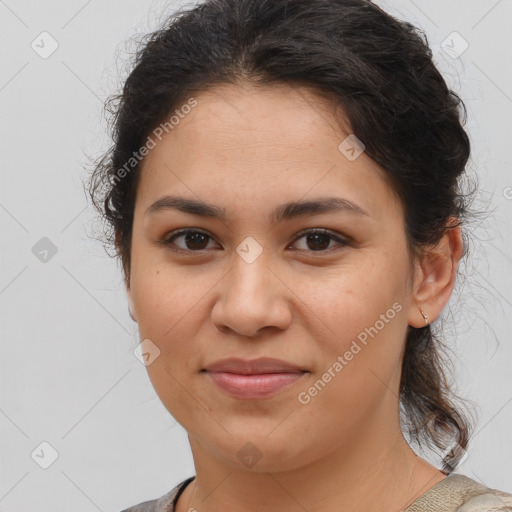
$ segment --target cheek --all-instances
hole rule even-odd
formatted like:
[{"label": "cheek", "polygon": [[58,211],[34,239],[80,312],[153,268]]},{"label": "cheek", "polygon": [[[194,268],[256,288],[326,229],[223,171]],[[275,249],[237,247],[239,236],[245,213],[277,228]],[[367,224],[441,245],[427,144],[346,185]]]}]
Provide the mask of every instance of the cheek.
[{"label": "cheek", "polygon": [[134,304],[138,317],[138,323],[141,336],[150,337],[150,334],[161,339],[171,334],[176,326],[183,321],[190,322],[190,317],[198,307],[208,287],[204,279],[191,278],[182,272],[166,268],[162,265],[140,265],[141,270],[136,273],[137,278],[132,284],[132,295]]},{"label": "cheek", "polygon": [[199,327],[204,320],[198,317],[205,314],[201,309],[201,300],[208,288],[203,280],[190,279],[179,272],[168,270],[162,265],[141,265],[132,286],[132,296],[137,316],[140,341],[150,339],[158,349],[158,356],[146,368],[155,391],[164,405],[179,423],[186,419],[190,405],[190,395],[182,388],[189,380],[194,370],[193,363],[197,347],[194,343]]},{"label": "cheek", "polygon": [[[338,438],[343,433],[350,437],[385,401],[390,405],[398,391],[401,355],[407,327],[405,310],[393,286],[386,287],[382,285],[378,290],[361,286],[336,291],[336,301],[325,294],[321,303],[312,303],[315,311],[331,329],[324,328],[314,337],[321,360],[318,370],[309,383],[302,389],[301,404],[310,401],[307,405],[302,406],[322,423],[317,434],[329,439]],[[331,309],[332,304],[336,304],[334,313]]]},{"label": "cheek", "polygon": [[314,329],[318,337],[335,350],[342,350],[359,336],[363,339],[366,331],[377,323],[377,328],[385,336],[403,322],[402,316],[404,296],[404,283],[405,277],[396,269],[405,268],[404,264],[388,257],[381,251],[378,256],[369,252],[365,254],[358,254],[356,258],[336,268],[301,276],[295,280],[294,292],[303,304],[301,314],[311,322],[309,328]]},{"label": "cheek", "polygon": [[[343,411],[358,411],[356,415],[365,415],[382,400],[400,370],[400,362],[407,326],[403,280],[404,276],[396,270],[396,261],[383,257],[358,265],[352,265],[349,272],[338,272],[336,277],[325,282],[322,293],[314,287],[307,289],[305,284],[302,292],[321,323],[315,320],[316,324],[321,326],[314,336],[322,362],[318,378],[329,382],[314,400],[314,406],[325,412],[331,422],[341,428],[339,412],[332,410],[329,404],[333,401],[339,405]],[[350,426],[350,421],[344,424],[344,428]]]}]

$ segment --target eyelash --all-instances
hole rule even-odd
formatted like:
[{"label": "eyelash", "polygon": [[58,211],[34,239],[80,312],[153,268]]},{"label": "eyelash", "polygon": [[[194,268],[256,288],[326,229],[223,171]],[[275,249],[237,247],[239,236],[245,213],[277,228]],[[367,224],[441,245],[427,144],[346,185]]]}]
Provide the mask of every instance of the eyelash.
[{"label": "eyelash", "polygon": [[[183,229],[170,234],[161,240],[161,244],[176,252],[187,253],[200,253],[208,249],[192,250],[173,247],[173,242],[179,237],[191,233],[200,233],[212,239],[214,238],[207,233],[196,229]],[[324,235],[332,239],[333,241],[337,242],[340,247],[338,249],[349,245],[348,241],[343,239],[329,231],[324,229],[310,229],[299,233],[290,245],[294,244],[302,238],[308,235],[318,235],[316,234]],[[303,251],[315,254],[322,253],[329,253],[333,250],[338,250],[332,247],[327,249],[315,251],[311,250],[301,250]]]}]

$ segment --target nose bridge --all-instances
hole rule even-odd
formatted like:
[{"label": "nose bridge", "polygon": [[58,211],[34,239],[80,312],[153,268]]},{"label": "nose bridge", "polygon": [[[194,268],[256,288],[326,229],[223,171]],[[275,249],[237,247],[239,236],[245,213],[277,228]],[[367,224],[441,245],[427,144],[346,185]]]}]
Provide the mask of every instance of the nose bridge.
[{"label": "nose bridge", "polygon": [[272,275],[268,268],[269,258],[262,252],[256,255],[255,248],[246,243],[242,243],[237,249],[237,254],[234,260],[231,278],[231,285],[235,293],[239,292],[244,293],[252,293],[254,299],[263,298],[262,293],[269,293],[272,285],[269,282],[269,274]]},{"label": "nose bridge", "polygon": [[238,303],[240,308],[253,309],[263,307],[265,303],[271,300],[271,296],[275,293],[275,283],[272,283],[272,274],[268,268],[269,260],[269,253],[267,249],[265,252],[260,244],[256,245],[252,240],[245,240],[236,249],[237,254],[234,258],[233,267],[228,280],[228,285],[225,291],[226,295],[225,300],[234,300]]},{"label": "nose bridge", "polygon": [[235,287],[244,287],[254,288],[263,287],[271,273],[267,267],[268,265],[272,265],[272,259],[270,249],[266,244],[265,239],[261,238],[259,242],[252,236],[246,236],[235,248],[235,253],[233,256],[233,266],[230,279],[230,284]]},{"label": "nose bridge", "polygon": [[246,240],[238,246],[231,271],[227,274],[220,289],[220,294],[212,312],[212,320],[217,327],[222,328],[228,327],[232,330],[248,336],[252,335],[264,327],[272,326],[285,329],[290,319],[290,314],[282,284],[268,267],[272,266],[269,255],[261,246],[257,247],[252,240]]}]

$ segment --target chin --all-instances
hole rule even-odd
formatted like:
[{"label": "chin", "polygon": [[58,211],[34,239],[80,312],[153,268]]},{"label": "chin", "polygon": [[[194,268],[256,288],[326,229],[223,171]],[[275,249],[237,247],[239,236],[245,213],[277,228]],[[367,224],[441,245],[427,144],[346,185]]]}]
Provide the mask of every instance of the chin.
[{"label": "chin", "polygon": [[[303,446],[298,441],[293,441],[292,436],[283,429],[280,433],[275,432],[268,435],[261,436],[262,429],[258,429],[259,434],[251,432],[240,433],[231,437],[227,436],[223,439],[209,439],[206,443],[202,442],[203,447],[211,451],[215,457],[222,459],[235,470],[245,470],[256,473],[289,471],[299,468],[319,458],[318,446],[314,447]],[[271,430],[265,428],[265,432],[271,432]]]}]

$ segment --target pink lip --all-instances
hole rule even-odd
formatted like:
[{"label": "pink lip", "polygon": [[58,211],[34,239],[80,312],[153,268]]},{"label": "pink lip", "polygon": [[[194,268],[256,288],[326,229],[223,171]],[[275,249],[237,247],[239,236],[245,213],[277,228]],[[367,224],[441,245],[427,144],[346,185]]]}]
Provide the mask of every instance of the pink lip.
[{"label": "pink lip", "polygon": [[271,396],[289,387],[299,380],[306,372],[297,366],[278,359],[264,358],[246,361],[241,359],[232,358],[219,361],[209,366],[204,370],[214,383],[223,391],[234,398],[257,399]]},{"label": "pink lip", "polygon": [[220,389],[230,395],[236,398],[253,399],[264,398],[275,394],[290,386],[303,376],[306,372],[294,372],[267,374],[254,374],[252,375],[221,372],[207,372],[207,374]]}]

